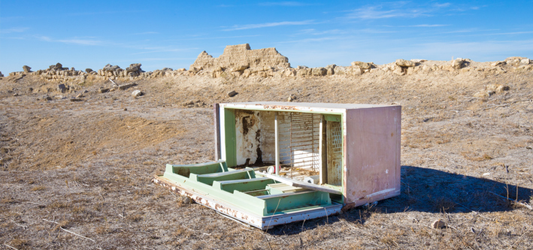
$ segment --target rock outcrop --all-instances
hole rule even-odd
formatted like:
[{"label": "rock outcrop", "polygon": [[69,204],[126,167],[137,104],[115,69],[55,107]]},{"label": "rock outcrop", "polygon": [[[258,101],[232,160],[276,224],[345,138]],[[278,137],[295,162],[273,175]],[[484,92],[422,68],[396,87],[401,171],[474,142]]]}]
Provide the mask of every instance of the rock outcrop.
[{"label": "rock outcrop", "polygon": [[[469,59],[458,58],[451,61],[435,61],[419,59],[406,60],[401,58],[389,64],[377,65],[372,62],[353,61],[350,66],[340,66],[333,64],[323,67],[312,68],[305,66],[299,66],[291,68],[288,58],[282,55],[274,48],[252,50],[248,44],[226,46],[221,57],[215,58],[203,50],[188,71],[183,67],[174,71],[171,67],[149,72],[142,71],[140,63],[132,63],[124,70],[120,66],[109,64],[96,71],[89,68],[85,69],[85,72],[66,67],[59,63],[52,65],[47,69],[32,72],[30,66],[24,65],[22,72],[12,72],[8,75],[18,80],[26,75],[36,75],[47,81],[54,81],[59,84],[71,81],[81,83],[85,82],[104,81],[122,79],[126,80],[143,79],[151,79],[165,77],[186,77],[191,76],[216,77],[222,77],[228,80],[234,78],[263,77],[304,77],[357,77],[368,74],[379,75],[394,74],[398,75],[429,74],[433,72],[446,72],[450,74],[503,74],[509,72],[526,72],[533,71],[533,65],[531,59],[524,57],[509,57],[502,61],[490,62],[475,62]],[[482,94],[492,92],[487,90],[479,92]]]},{"label": "rock outcrop", "polygon": [[243,75],[248,76],[252,74],[256,74],[266,76],[270,75],[274,72],[284,69],[290,68],[288,58],[282,55],[274,48],[268,48],[253,50],[250,48],[249,44],[242,44],[240,45],[231,45],[226,47],[222,55],[218,58],[214,58],[205,51],[201,52],[195,62],[190,67],[190,71],[195,74],[210,75],[214,77],[218,77],[230,75],[239,76]]},{"label": "rock outcrop", "polygon": [[30,67],[26,65],[24,65],[23,68],[24,73],[30,73],[31,71],[31,67]]}]

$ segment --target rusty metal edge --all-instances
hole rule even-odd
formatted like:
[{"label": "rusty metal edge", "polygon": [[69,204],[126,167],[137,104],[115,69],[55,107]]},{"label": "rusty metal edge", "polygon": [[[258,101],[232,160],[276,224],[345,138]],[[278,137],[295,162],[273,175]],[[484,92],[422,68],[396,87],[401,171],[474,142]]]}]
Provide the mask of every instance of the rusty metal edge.
[{"label": "rusty metal edge", "polygon": [[173,182],[161,176],[156,176],[151,180],[156,184],[165,187],[171,191],[180,195],[184,195],[189,197],[197,203],[220,212],[245,223],[258,228],[263,229],[260,222],[262,217],[258,217],[252,214],[242,212],[232,206],[219,201],[204,197],[197,193],[192,190],[189,190],[181,186],[179,186]]},{"label": "rusty metal edge", "polygon": [[232,206],[212,199],[203,197],[192,190],[188,190],[167,179],[162,176],[155,175],[152,182],[180,195],[184,195],[189,197],[197,203],[214,210],[231,218],[262,230],[266,230],[273,227],[273,226],[306,220],[330,216],[341,212],[342,204],[334,204],[330,206],[322,208],[314,208],[293,213],[273,215],[274,216],[258,216],[240,211]]}]

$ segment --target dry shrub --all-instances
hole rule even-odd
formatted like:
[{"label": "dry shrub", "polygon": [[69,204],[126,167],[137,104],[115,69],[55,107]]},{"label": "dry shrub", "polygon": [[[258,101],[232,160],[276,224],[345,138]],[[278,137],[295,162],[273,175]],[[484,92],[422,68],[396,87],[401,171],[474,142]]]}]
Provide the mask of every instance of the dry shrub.
[{"label": "dry shrub", "polygon": [[132,215],[127,217],[128,220],[132,222],[138,222],[142,220],[143,218],[144,217],[140,214],[134,214]]},{"label": "dry shrub", "polygon": [[36,186],[32,188],[31,187],[31,191],[42,191],[48,189],[44,186]]},{"label": "dry shrub", "polygon": [[0,202],[1,203],[15,203],[16,201],[11,197],[5,197],[1,199]]},{"label": "dry shrub", "polygon": [[456,205],[456,203],[449,199],[445,197],[441,197],[436,200],[433,201],[433,210],[438,211],[445,212],[449,212],[454,210]]},{"label": "dry shrub", "polygon": [[18,249],[24,249],[28,248],[29,244],[29,241],[24,239],[16,238],[10,241],[9,240],[9,245]]},{"label": "dry shrub", "polygon": [[156,200],[163,198],[164,198],[167,192],[166,190],[160,189],[160,191],[159,191],[153,195],[153,198]]},{"label": "dry shrub", "polygon": [[57,224],[56,225],[53,229],[52,231],[56,231],[60,229],[61,228],[65,228],[69,225],[69,221],[65,220],[62,221]]},{"label": "dry shrub", "polygon": [[191,230],[188,228],[177,224],[176,229],[173,234],[174,236],[178,237],[182,237],[187,238],[193,234],[192,230]]},{"label": "dry shrub", "polygon": [[494,158],[486,153],[480,156],[477,154],[470,152],[461,152],[461,155],[466,159],[471,161],[475,161],[479,162],[484,161],[491,160]]},{"label": "dry shrub", "polygon": [[396,247],[398,246],[398,242],[397,244],[398,239],[397,237],[389,234],[387,234],[387,235],[381,238],[380,237],[380,242],[388,246],[392,247]]},{"label": "dry shrub", "polygon": [[71,207],[71,205],[67,203],[61,202],[54,202],[48,206],[49,208],[54,209],[60,209],[67,208]]},{"label": "dry shrub", "polygon": [[109,232],[109,225],[108,227],[107,223],[102,224],[104,225],[99,226],[95,229],[95,233],[98,234],[105,234]]}]

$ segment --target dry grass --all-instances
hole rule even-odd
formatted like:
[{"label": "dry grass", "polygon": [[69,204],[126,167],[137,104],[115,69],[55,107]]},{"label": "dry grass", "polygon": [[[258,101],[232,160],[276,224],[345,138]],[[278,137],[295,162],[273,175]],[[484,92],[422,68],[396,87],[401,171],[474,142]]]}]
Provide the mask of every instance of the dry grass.
[{"label": "dry grass", "polygon": [[32,188],[31,187],[31,191],[41,191],[46,190],[46,187],[44,186],[36,186]]},{"label": "dry grass", "polygon": [[[82,102],[55,99],[50,101],[39,100],[45,92],[25,94],[15,97],[6,91],[31,87],[36,91],[50,89],[49,95],[54,96],[55,86],[25,78],[16,83],[0,81],[0,169],[2,192],[0,196],[0,242],[21,249],[60,249],[75,246],[80,249],[153,248],[203,249],[208,248],[231,249],[480,249],[533,248],[533,212],[489,193],[493,192],[514,200],[518,184],[520,201],[533,203],[531,161],[533,163],[531,131],[533,125],[528,115],[533,109],[533,74],[506,74],[486,77],[464,74],[431,73],[400,77],[395,75],[292,79],[217,79],[180,77],[171,79],[136,82],[146,95],[136,99],[131,98],[129,90],[97,94],[96,89],[106,84],[93,82],[84,86],[89,91]],[[372,103],[377,104],[400,103],[402,108],[402,192],[400,196],[380,202],[377,206],[356,208],[336,216],[278,226],[265,232],[247,227],[218,215],[213,211],[151,184],[152,175],[163,172],[165,163],[182,164],[197,163],[213,160],[212,108],[184,108],[182,104],[191,101],[198,103],[253,101],[285,101],[289,94],[295,94],[300,102]],[[506,81],[511,87],[507,94],[495,94],[482,100],[471,97],[486,85]],[[441,230],[429,228],[435,219],[443,219],[449,227]],[[91,239],[95,242],[58,229],[57,225],[42,220],[55,221],[68,230]],[[232,99],[225,94],[234,89],[240,93]]]}]

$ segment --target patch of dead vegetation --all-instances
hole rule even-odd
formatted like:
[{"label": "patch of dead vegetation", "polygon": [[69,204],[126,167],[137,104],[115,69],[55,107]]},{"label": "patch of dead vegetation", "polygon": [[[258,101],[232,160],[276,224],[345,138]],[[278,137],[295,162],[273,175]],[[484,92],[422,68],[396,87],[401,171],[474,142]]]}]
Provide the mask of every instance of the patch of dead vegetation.
[{"label": "patch of dead vegetation", "polygon": [[[408,75],[401,77],[390,75],[350,77],[248,79],[187,77],[165,78],[137,82],[138,87],[146,94],[134,99],[129,91],[96,92],[101,87],[109,88],[109,83],[92,83],[64,96],[71,98],[87,88],[83,101],[71,102],[67,99],[44,100],[41,93],[26,91],[30,87],[37,91],[40,83],[24,78],[15,83],[0,82],[0,174],[2,192],[0,196],[0,242],[21,249],[59,249],[76,245],[79,249],[150,248],[173,248],[194,249],[213,248],[236,249],[380,249],[391,248],[414,249],[434,249],[533,248],[533,213],[516,202],[533,204],[532,150],[527,148],[533,146],[531,113],[533,109],[533,77],[531,73],[505,74],[483,78],[466,74],[430,73],[426,75]],[[247,227],[219,215],[185,197],[178,196],[150,183],[150,177],[164,170],[164,164],[190,164],[213,160],[212,108],[182,107],[185,102],[203,103],[255,101],[286,101],[291,94],[300,102],[325,102],[387,104],[402,104],[402,195],[373,205],[356,208],[339,215],[278,226],[265,232]],[[509,85],[509,89],[480,100],[473,95],[491,84]],[[429,226],[437,219],[442,219],[448,227],[437,230]],[[65,232],[61,227],[94,241]],[[234,90],[240,94],[230,98],[227,93]],[[47,223],[43,218],[61,224]],[[47,94],[54,98],[54,89]]]}]

